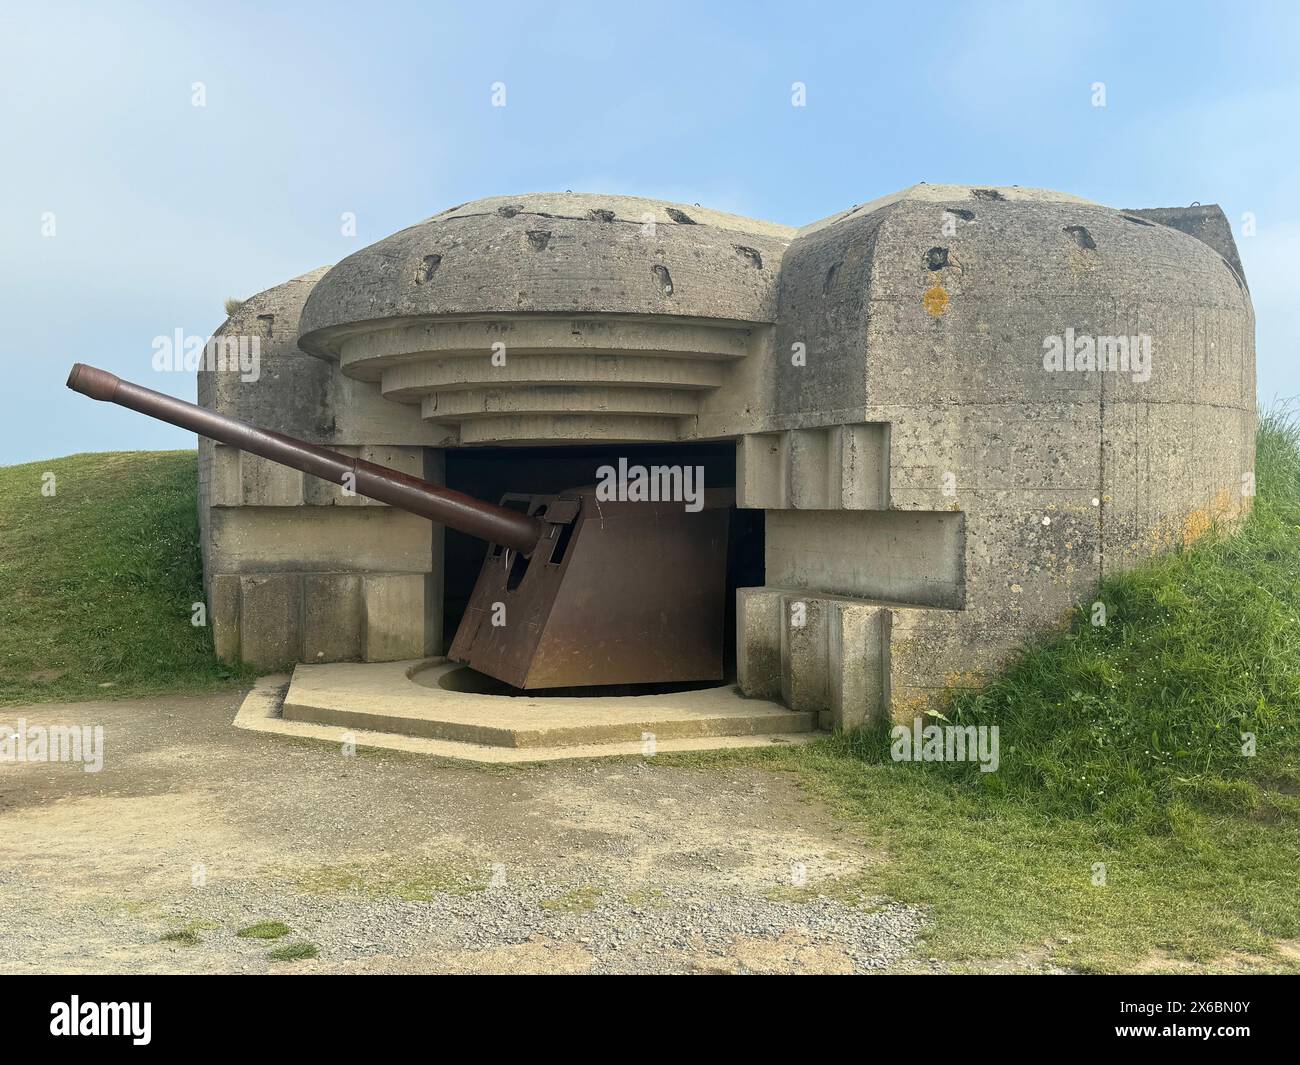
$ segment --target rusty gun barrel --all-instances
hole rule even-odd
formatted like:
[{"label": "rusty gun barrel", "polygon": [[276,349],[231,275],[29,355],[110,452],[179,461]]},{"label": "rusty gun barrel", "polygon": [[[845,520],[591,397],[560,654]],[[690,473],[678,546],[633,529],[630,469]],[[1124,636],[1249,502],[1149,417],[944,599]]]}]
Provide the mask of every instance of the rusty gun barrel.
[{"label": "rusty gun barrel", "polygon": [[71,370],[66,386],[94,399],[111,402],[337,484],[346,484],[350,474],[356,493],[389,504],[476,537],[517,550],[524,555],[532,554],[545,525],[537,518],[442,487],[404,473],[245,423],[165,394],[123,380],[105,370],[78,363]]}]

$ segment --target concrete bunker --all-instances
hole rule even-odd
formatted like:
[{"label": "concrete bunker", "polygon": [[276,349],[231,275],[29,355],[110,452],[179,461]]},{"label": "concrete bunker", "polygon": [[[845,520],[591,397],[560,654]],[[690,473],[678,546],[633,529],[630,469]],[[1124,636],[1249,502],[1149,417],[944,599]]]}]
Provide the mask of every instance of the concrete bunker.
[{"label": "concrete bunker", "polygon": [[[1048,190],[919,185],[797,229],[660,201],[579,194],[541,194],[476,201],[439,214],[322,269],[250,298],[217,333],[262,337],[261,377],[249,384],[229,374],[200,373],[202,405],[484,497],[556,487],[602,456],[704,456],[734,484],[737,514],[762,531],[762,561],[731,566],[727,628],[742,696],[823,727],[850,727],[885,717],[907,720],[953,687],[979,686],[1027,641],[1056,628],[1107,576],[1248,510],[1255,419],[1253,313],[1227,222],[1216,207],[1121,211]],[[465,603],[476,550],[435,526],[215,444],[200,442],[205,571],[218,651],[270,667],[300,662],[294,686],[347,685],[326,663],[369,662],[392,678],[446,652]],[[1047,367],[1044,345],[1074,338],[1139,337],[1152,362],[1142,381],[1094,362]]]}]

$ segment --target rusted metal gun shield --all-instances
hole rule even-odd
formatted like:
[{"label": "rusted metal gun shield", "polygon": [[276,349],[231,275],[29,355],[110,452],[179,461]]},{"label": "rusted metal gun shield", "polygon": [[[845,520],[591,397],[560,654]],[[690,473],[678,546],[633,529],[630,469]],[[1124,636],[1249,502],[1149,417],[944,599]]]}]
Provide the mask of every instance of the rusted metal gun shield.
[{"label": "rusted metal gun shield", "polygon": [[[507,550],[490,550],[450,650],[450,658],[520,689],[618,684],[722,680],[730,493],[710,492],[701,511],[687,512],[682,503],[598,502],[592,490],[577,490],[555,497],[537,496],[528,513],[562,518],[564,504],[577,505],[576,517],[545,534],[529,560]],[[504,624],[492,624],[501,613],[496,604],[504,606]]]}]

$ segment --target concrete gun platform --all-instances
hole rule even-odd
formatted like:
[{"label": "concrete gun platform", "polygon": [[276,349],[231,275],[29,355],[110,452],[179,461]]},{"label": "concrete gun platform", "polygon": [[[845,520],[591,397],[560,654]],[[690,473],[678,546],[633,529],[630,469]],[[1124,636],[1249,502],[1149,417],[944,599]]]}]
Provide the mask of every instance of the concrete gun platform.
[{"label": "concrete gun platform", "polygon": [[246,699],[234,722],[237,727],[337,743],[352,741],[359,747],[377,747],[480,762],[526,762],[761,746],[805,742],[815,737],[815,714],[791,710],[773,701],[747,698],[732,684],[661,694],[606,696],[543,696],[454,690],[455,684],[473,685],[475,678],[464,666],[441,659],[383,663],[338,663],[297,666],[291,679],[283,675],[263,677]]}]

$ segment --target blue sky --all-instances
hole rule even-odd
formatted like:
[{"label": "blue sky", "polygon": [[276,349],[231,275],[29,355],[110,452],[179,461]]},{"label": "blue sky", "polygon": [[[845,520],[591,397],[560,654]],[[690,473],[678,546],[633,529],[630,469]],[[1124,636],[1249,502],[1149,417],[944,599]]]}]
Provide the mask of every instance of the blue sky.
[{"label": "blue sky", "polygon": [[[223,298],[253,294],[463,201],[490,195],[561,189],[662,197],[799,225],[920,181],[1050,187],[1122,208],[1219,202],[1233,221],[1256,308],[1260,398],[1300,395],[1300,311],[1291,286],[1300,260],[1300,5],[1292,3],[728,3],[366,3],[7,3],[0,12],[0,465],[90,450],[193,446],[191,435],[85,400],[61,387],[70,363],[84,360],[158,386],[149,369],[152,337],[176,331],[207,336],[223,319]],[[194,378],[176,374],[168,389],[192,400]],[[790,107],[793,81],[807,84],[807,107]],[[490,85],[505,82],[507,107],[490,106]],[[356,213],[357,236],[341,235],[341,213]],[[1106,83],[1106,107],[1092,107],[1092,83]],[[191,106],[193,82],[205,83],[206,107]],[[54,212],[55,236],[42,236],[43,213]],[[1257,219],[1254,237],[1240,232],[1245,212]]]}]

